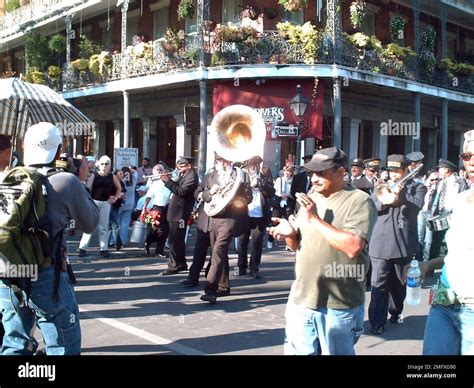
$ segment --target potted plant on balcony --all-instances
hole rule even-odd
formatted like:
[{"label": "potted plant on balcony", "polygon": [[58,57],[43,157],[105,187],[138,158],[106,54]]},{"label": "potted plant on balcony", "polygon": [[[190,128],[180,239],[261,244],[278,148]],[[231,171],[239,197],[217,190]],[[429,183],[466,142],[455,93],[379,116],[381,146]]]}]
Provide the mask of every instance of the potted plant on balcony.
[{"label": "potted plant on balcony", "polygon": [[195,9],[194,5],[193,0],[181,0],[178,6],[177,12],[178,16],[178,20],[184,20],[187,18],[192,18],[194,14]]},{"label": "potted plant on balcony", "polygon": [[51,36],[48,42],[48,46],[50,50],[54,53],[59,54],[65,51],[66,45],[66,39],[63,35],[59,34],[53,34],[55,35]]},{"label": "potted plant on balcony", "polygon": [[301,10],[302,8],[307,6],[308,2],[308,0],[279,0],[278,2],[287,10],[293,12],[295,12]]},{"label": "potted plant on balcony", "polygon": [[398,15],[396,15],[390,18],[389,27],[391,38],[393,42],[398,42],[402,40],[404,36],[405,20],[404,18]]},{"label": "potted plant on balcony", "polygon": [[361,27],[362,23],[365,19],[367,14],[367,4],[362,0],[357,0],[353,2],[352,2],[350,6],[350,17],[352,26],[356,29]]},{"label": "potted plant on balcony", "polygon": [[166,52],[175,53],[182,50],[184,47],[185,38],[185,34],[183,30],[176,31],[174,28],[170,27],[167,30],[164,36],[164,41],[160,42],[163,48]]},{"label": "potted plant on balcony", "polygon": [[436,38],[436,32],[434,28],[430,25],[425,25],[427,26],[424,26],[421,32],[421,47],[426,50],[432,52],[434,51]]},{"label": "potted plant on balcony", "polygon": [[19,8],[20,8],[21,5],[19,0],[7,0],[5,6],[5,11],[6,13],[11,12]]}]

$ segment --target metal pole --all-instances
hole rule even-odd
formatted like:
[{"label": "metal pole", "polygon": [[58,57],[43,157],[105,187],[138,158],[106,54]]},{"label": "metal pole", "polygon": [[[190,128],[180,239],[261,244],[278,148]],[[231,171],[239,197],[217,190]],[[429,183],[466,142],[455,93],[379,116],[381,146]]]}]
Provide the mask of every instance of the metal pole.
[{"label": "metal pole", "polygon": [[301,151],[301,134],[304,122],[301,120],[299,120],[297,125],[297,131],[296,150],[296,162],[295,164],[299,166],[301,165],[301,156],[302,158]]},{"label": "metal pole", "polygon": [[414,97],[415,113],[415,124],[419,133],[418,139],[412,138],[412,147],[413,151],[420,151],[421,143],[421,97],[419,93],[415,93]]},{"label": "metal pole", "polygon": [[334,103],[333,112],[334,118],[333,122],[334,134],[333,145],[340,149],[342,145],[342,121],[341,114],[342,116],[341,97],[341,80],[338,78],[334,78],[333,83],[333,91]]},{"label": "metal pole", "polygon": [[129,146],[129,136],[130,138],[129,131],[129,96],[127,91],[123,91],[124,114],[124,140],[123,144],[124,148],[128,148]]},{"label": "metal pole", "polygon": [[414,25],[415,41],[416,63],[416,78],[418,81],[420,74],[419,70],[420,64],[421,45],[420,32],[420,0],[412,0],[413,9],[414,15]]},{"label": "metal pole", "polygon": [[447,159],[448,155],[448,100],[446,99],[442,99],[442,105],[441,128],[441,158],[446,159]]},{"label": "metal pole", "polygon": [[126,47],[127,41],[126,43],[127,35],[127,13],[129,4],[129,0],[123,0],[122,6],[121,8],[122,16],[121,37],[121,51],[122,55],[126,53]]},{"label": "metal pole", "polygon": [[71,44],[72,26],[72,22],[73,16],[74,15],[71,14],[67,15],[65,20],[66,24],[66,60],[67,68],[68,70],[71,60]]},{"label": "metal pole", "polygon": [[205,60],[206,48],[205,38],[207,21],[209,17],[209,0],[198,0],[198,7],[197,22],[199,34],[199,67],[202,75],[199,82],[200,96],[200,135],[199,154],[198,173],[200,178],[202,179],[206,172],[207,148],[207,81],[206,77],[207,73]]}]

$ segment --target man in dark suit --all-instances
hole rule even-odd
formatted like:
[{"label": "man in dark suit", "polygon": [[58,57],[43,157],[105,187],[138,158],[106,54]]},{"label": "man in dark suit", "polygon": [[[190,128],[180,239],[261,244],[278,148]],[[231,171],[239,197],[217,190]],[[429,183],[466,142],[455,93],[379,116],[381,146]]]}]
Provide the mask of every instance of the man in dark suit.
[{"label": "man in dark suit", "polygon": [[359,179],[353,181],[352,184],[353,187],[361,190],[371,195],[373,195],[374,185],[377,180],[381,165],[381,159],[377,158],[372,158],[364,160],[365,168],[364,175]]},{"label": "man in dark suit", "polygon": [[[290,191],[290,196],[288,199],[288,214],[293,214],[297,211],[296,194],[300,192],[307,193],[311,187],[311,175],[305,170],[295,175],[294,175],[291,186]],[[302,157],[304,163],[308,163],[312,159],[313,155],[311,154],[307,154]]]},{"label": "man in dark suit", "polygon": [[181,271],[186,271],[187,267],[185,255],[185,234],[188,220],[192,211],[194,203],[194,193],[199,183],[198,174],[193,170],[192,165],[194,158],[188,157],[180,157],[177,162],[176,166],[180,174],[177,182],[173,181],[169,175],[163,175],[161,178],[165,185],[171,192],[170,202],[168,206],[167,219],[169,223],[169,260],[167,270],[163,271],[160,275],[168,275],[175,274]]},{"label": "man in dark suit", "polygon": [[211,266],[207,277],[207,281],[204,289],[205,293],[201,296],[201,300],[213,303],[217,302],[217,297],[230,295],[228,254],[229,246],[233,238],[238,236],[243,233],[245,227],[249,222],[247,205],[252,201],[252,192],[248,175],[241,170],[241,176],[238,176],[238,170],[232,167],[232,163],[216,155],[216,170],[210,174],[208,181],[203,192],[203,199],[205,203],[211,201],[214,195],[219,195],[220,189],[230,182],[234,182],[238,179],[240,183],[235,195],[226,207],[219,213],[212,216],[210,225],[211,257]]},{"label": "man in dark suit", "polygon": [[[193,211],[197,212],[197,219],[196,221],[197,233],[193,256],[193,260],[187,279],[181,282],[184,287],[194,287],[198,286],[200,273],[204,265],[206,258],[208,249],[210,246],[210,218],[204,210],[203,192],[211,175],[215,171],[214,168],[204,176],[202,181],[197,188],[194,195],[198,207]],[[208,264],[208,268],[206,271],[206,277],[210,266]]]},{"label": "man in dark suit", "polygon": [[[372,283],[371,300],[368,312],[373,334],[381,334],[387,319],[388,311],[391,315],[390,322],[394,323],[401,322],[401,315],[406,294],[406,289],[403,274],[404,268],[410,261],[417,250],[418,245],[417,230],[417,220],[418,214],[423,205],[427,187],[410,179],[402,187],[396,186],[392,190],[396,197],[385,195],[380,196],[372,195],[377,211],[377,219],[369,246],[369,253],[372,265]],[[395,184],[403,179],[407,174],[409,162],[403,155],[394,154],[387,157],[387,166],[391,171],[392,180],[389,184]]]}]

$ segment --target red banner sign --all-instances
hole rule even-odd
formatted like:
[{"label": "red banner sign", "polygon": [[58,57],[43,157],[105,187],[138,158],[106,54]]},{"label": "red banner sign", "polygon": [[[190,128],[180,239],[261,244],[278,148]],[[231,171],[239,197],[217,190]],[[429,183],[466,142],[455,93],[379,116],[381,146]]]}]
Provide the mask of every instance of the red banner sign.
[{"label": "red banner sign", "polygon": [[295,137],[298,119],[291,110],[289,102],[296,94],[296,85],[301,85],[303,94],[310,102],[302,119],[304,123],[304,127],[301,133],[302,138],[313,137],[317,139],[322,139],[324,88],[323,81],[318,83],[316,96],[313,101],[314,79],[263,79],[257,84],[255,80],[241,80],[218,83],[214,88],[213,97],[213,115],[217,114],[220,110],[230,105],[241,104],[252,107],[260,113],[266,123],[267,131],[267,139],[276,139],[280,137]]}]

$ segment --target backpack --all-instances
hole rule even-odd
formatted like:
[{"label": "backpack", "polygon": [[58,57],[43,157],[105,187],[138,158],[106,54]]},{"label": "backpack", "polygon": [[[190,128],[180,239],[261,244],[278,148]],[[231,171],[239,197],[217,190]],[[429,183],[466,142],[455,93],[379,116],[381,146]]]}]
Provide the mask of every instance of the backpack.
[{"label": "backpack", "polygon": [[[53,240],[48,231],[49,225],[46,212],[47,196],[45,183],[49,172],[54,170],[17,167],[8,172],[0,184],[0,261],[7,261],[3,264],[14,264],[18,269],[18,265],[36,265],[38,269],[53,252]],[[16,277],[8,275],[6,277]]]}]

